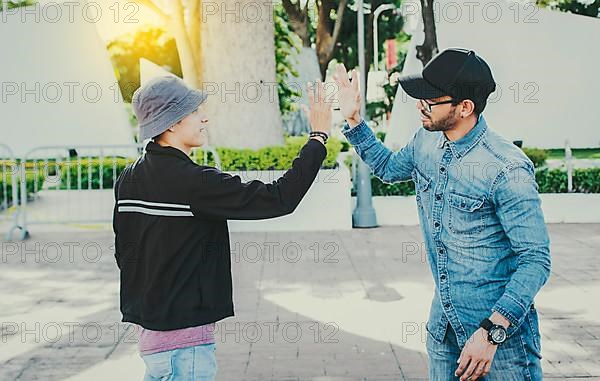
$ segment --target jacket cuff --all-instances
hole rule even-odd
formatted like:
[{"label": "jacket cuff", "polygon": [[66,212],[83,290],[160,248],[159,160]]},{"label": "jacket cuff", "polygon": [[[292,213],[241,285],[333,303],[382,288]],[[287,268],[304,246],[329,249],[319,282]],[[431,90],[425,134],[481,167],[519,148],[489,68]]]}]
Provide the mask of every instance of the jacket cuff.
[{"label": "jacket cuff", "polygon": [[319,141],[309,138],[305,145],[319,152],[319,153],[322,157],[322,160],[326,159],[327,151],[326,145],[325,145]]},{"label": "jacket cuff", "polygon": [[506,318],[511,324],[508,330],[509,335],[510,334],[519,328],[523,322],[528,312],[528,308],[527,308],[514,298],[505,293],[497,302],[492,309],[492,311],[496,311]]},{"label": "jacket cuff", "polygon": [[353,128],[351,128],[346,122],[342,130],[342,132],[345,136],[350,144],[354,146],[357,146],[375,137],[372,130],[371,130],[363,119],[358,125]]}]

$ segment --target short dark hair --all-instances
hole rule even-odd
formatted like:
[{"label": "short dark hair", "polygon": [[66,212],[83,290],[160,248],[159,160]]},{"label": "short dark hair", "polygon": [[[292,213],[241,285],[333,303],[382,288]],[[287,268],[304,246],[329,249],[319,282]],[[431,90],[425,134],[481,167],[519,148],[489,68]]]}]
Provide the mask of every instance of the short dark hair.
[{"label": "short dark hair", "polygon": [[[474,113],[477,117],[478,116],[483,112],[487,104],[487,100],[476,100],[468,98],[470,100],[474,103],[475,107],[474,109]],[[456,106],[466,99],[461,99],[453,98],[452,105],[452,106]]]},{"label": "short dark hair", "polygon": [[153,137],[152,139],[154,142],[158,142],[164,134],[164,133],[165,132],[161,133]]}]

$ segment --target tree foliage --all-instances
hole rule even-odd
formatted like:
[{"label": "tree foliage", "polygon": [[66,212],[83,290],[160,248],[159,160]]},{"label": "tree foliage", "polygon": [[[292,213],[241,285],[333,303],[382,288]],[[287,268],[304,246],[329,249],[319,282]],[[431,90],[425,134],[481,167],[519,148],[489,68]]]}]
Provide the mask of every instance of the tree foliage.
[{"label": "tree foliage", "polygon": [[133,93],[140,85],[140,67],[139,62],[140,58],[145,58],[162,67],[180,77],[182,76],[182,72],[175,41],[172,36],[162,29],[153,27],[146,27],[133,34],[129,33],[121,36],[114,40],[108,43],[107,47],[110,54],[113,66],[117,72],[119,86],[125,102],[131,102]]},{"label": "tree foliage", "polygon": [[294,56],[299,53],[301,42],[299,38],[290,29],[288,22],[287,15],[283,7],[280,5],[274,8],[275,47],[276,63],[276,78],[278,89],[279,104],[281,113],[284,116],[297,109],[293,99],[300,96],[298,89],[292,88],[289,84],[290,77],[298,77],[298,72],[294,67],[295,63]]},{"label": "tree foliage", "polygon": [[[349,68],[358,66],[357,37],[357,18],[356,1],[353,1],[349,6],[342,25],[342,30],[340,40],[337,44],[333,57],[338,61],[342,62]],[[404,20],[400,14],[396,14],[391,11],[386,11],[381,14],[378,20],[378,30],[379,62],[383,58],[385,53],[383,47],[384,42],[389,39],[395,39],[403,35],[402,29],[404,24]],[[390,1],[376,0],[365,0],[364,5],[367,9],[365,16],[365,60],[367,67],[370,67],[373,61],[374,46],[373,45],[373,13],[380,5],[390,3]],[[395,0],[391,2],[399,8],[402,0]]]},{"label": "tree foliage", "polygon": [[[37,0],[8,0],[7,4],[7,8],[10,9],[14,9],[20,7],[26,6],[33,5],[37,3]],[[3,1],[0,1],[0,11],[4,10],[3,9]]]},{"label": "tree foliage", "polygon": [[588,16],[595,17],[600,17],[600,0],[590,1],[592,2],[586,1],[585,3],[573,0],[537,0],[537,5],[541,7],[547,7],[551,9],[555,9],[566,12]]},{"label": "tree foliage", "polygon": [[[310,46],[314,41],[323,79],[329,63],[332,59],[345,63],[347,67],[354,67],[358,65],[357,45],[357,0],[318,0],[314,2],[307,1],[302,7],[300,0],[283,0],[283,5],[289,18],[291,29],[298,34],[305,46]],[[401,15],[388,11],[380,16],[378,26],[379,33],[378,38],[378,45],[383,47],[383,42],[388,39],[392,39],[402,33],[403,19]],[[373,59],[373,11],[383,4],[389,4],[390,0],[365,0],[365,62],[370,66]],[[393,0],[392,3],[400,8],[401,0]],[[383,55],[383,49],[379,49],[381,59]]]}]

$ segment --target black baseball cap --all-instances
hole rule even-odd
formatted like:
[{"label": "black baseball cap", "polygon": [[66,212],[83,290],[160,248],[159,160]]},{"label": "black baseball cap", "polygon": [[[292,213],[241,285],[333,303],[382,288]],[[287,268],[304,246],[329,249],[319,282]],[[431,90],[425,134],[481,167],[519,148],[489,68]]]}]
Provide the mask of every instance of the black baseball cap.
[{"label": "black baseball cap", "polygon": [[473,51],[460,48],[449,48],[439,53],[423,68],[422,73],[404,76],[399,79],[400,84],[408,95],[417,99],[430,99],[445,96],[450,96],[456,99],[470,99],[475,102],[485,102],[490,94],[495,91],[496,85],[489,66],[484,60]]}]

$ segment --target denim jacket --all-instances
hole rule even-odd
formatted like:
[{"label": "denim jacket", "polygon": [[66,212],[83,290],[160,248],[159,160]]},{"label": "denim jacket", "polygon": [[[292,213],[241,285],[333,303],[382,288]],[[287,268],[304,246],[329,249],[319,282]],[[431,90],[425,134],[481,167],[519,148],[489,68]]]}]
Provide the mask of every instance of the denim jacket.
[{"label": "denim jacket", "polygon": [[364,121],[351,130],[347,124],[342,132],[377,177],[386,183],[390,183],[412,179],[415,183],[420,225],[424,237],[428,260],[436,287],[426,328],[435,340],[442,342],[449,322],[456,333],[458,344],[462,347],[478,327],[481,320],[496,311],[510,321],[509,337],[520,327],[533,307],[534,297],[549,278],[551,262],[548,233],[545,225],[532,163],[518,147],[488,128],[484,117],[480,115],[477,124],[469,133],[457,141],[449,141],[443,132],[429,132],[421,127],[403,148],[396,152],[384,147]]}]

